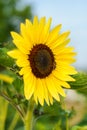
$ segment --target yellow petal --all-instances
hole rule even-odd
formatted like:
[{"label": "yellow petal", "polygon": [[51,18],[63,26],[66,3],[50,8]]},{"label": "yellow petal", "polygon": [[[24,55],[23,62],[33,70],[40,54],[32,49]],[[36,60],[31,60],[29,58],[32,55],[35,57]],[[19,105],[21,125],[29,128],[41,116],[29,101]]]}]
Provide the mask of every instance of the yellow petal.
[{"label": "yellow petal", "polygon": [[46,41],[49,35],[49,32],[52,19],[50,17],[47,23],[46,23],[42,32],[41,35],[39,34],[41,38],[40,39],[41,44],[42,43],[46,43]]},{"label": "yellow petal", "polygon": [[58,93],[64,97],[66,96],[65,93],[57,79],[58,78],[56,78],[52,76],[52,79],[55,84],[55,86],[57,90]]},{"label": "yellow petal", "polygon": [[[38,79],[38,87],[39,85],[38,89],[40,90],[38,94],[38,99],[41,105],[43,106],[44,104],[44,89],[41,79]],[[39,89],[39,87],[40,87],[40,88]]]},{"label": "yellow petal", "polygon": [[28,73],[23,76],[24,82],[24,92],[26,99],[30,99],[34,92],[34,91],[36,84],[36,78],[31,74],[33,73]]},{"label": "yellow petal", "polygon": [[38,18],[39,17],[35,16],[33,22],[33,27],[31,31],[32,33],[32,38],[34,39],[32,39],[35,44],[37,44],[39,41],[39,23]]},{"label": "yellow petal", "polygon": [[29,61],[28,60],[23,58],[24,59],[20,58],[22,59],[18,59],[16,62],[16,64],[20,67],[25,67],[29,66]]},{"label": "yellow petal", "polygon": [[57,54],[69,53],[73,53],[72,52],[74,53],[76,52],[73,52],[74,48],[75,47],[70,47],[62,48],[63,47],[59,48],[61,50],[60,53]]},{"label": "yellow petal", "polygon": [[53,97],[58,101],[60,101],[59,94],[58,96],[57,90],[55,86],[55,84],[52,79],[50,75],[49,77],[46,78],[46,82],[48,90],[52,97]]},{"label": "yellow petal", "polygon": [[[57,56],[56,58],[59,58],[62,54],[65,54],[66,53],[68,54],[68,53],[72,53],[72,52],[76,54],[75,52],[72,51],[74,50],[74,47],[59,47],[59,48],[55,48],[53,51],[54,54],[55,54],[55,56]],[[60,54],[61,54],[61,55]],[[59,56],[58,56],[59,55]]]},{"label": "yellow petal", "polygon": [[24,37],[22,38],[27,38],[27,36],[25,24],[21,23],[20,25],[20,29],[21,35]]},{"label": "yellow petal", "polygon": [[26,19],[26,28],[28,29],[32,27],[32,24],[30,20],[28,19]]},{"label": "yellow petal", "polygon": [[61,36],[58,37],[58,41],[56,42],[60,42],[65,41],[65,39],[69,36],[70,32],[71,31],[66,31],[68,32],[65,32],[59,35]]},{"label": "yellow petal", "polygon": [[70,55],[66,56],[67,55],[60,55],[59,57],[58,55],[58,60],[62,60],[63,62],[63,58],[65,60],[69,59],[73,60],[71,59],[75,59]]},{"label": "yellow petal", "polygon": [[48,91],[45,81],[45,79],[40,80],[42,81],[43,86],[44,90],[43,88],[44,94],[44,98],[47,104],[49,105],[49,102]]},{"label": "yellow petal", "polygon": [[[24,43],[26,43],[23,41],[25,40],[21,38],[17,39],[19,38],[14,38],[13,42],[20,51],[26,54],[30,53],[27,51],[29,51],[28,48],[27,49]],[[16,35],[16,34],[12,32],[11,34],[14,35]],[[15,37],[17,36],[13,36]]]},{"label": "yellow petal", "polygon": [[36,26],[34,27],[38,26],[39,22],[38,23],[38,18],[39,17],[35,16],[33,22],[33,26]]},{"label": "yellow petal", "polygon": [[55,59],[57,63],[60,62],[61,63],[65,63],[70,64],[76,61],[76,59],[75,59],[71,56],[67,55],[69,56],[62,55],[64,56],[61,55],[57,56],[59,55],[55,55]]},{"label": "yellow petal", "polygon": [[17,33],[12,31],[11,30],[11,34],[14,40],[15,39],[19,40],[19,39],[23,40],[23,38],[21,37],[22,36]]},{"label": "yellow petal", "polygon": [[39,24],[40,28],[44,28],[42,27],[44,26],[46,21],[46,17],[42,17],[40,20]]},{"label": "yellow petal", "polygon": [[61,54],[60,54],[57,56],[63,57],[67,56],[65,57],[70,57],[71,56],[72,57],[77,55],[77,53],[75,52],[69,52],[71,53],[66,52]]},{"label": "yellow petal", "polygon": [[31,35],[32,34],[30,30],[30,34],[29,34],[27,30],[29,30],[32,28],[26,28],[26,25],[22,23],[21,23],[20,27],[22,38],[23,36],[24,41],[23,41],[25,45],[26,43],[26,47],[28,48],[29,51],[32,47],[34,45],[32,44]]},{"label": "yellow petal", "polygon": [[48,33],[50,29],[52,18],[49,18],[47,23],[45,24],[44,31],[45,35],[48,34]]},{"label": "yellow petal", "polygon": [[56,41],[57,37],[58,39],[58,34],[60,30],[62,25],[60,25],[62,24],[58,25],[51,31],[47,40],[47,44],[46,42],[47,45],[51,44]]},{"label": "yellow petal", "polygon": [[49,92],[48,93],[49,100],[51,105],[53,105],[53,98]]},{"label": "yellow petal", "polygon": [[53,70],[53,75],[60,80],[65,81],[75,81],[75,79],[68,75],[60,72],[56,70],[54,72]]},{"label": "yellow petal", "polygon": [[26,74],[30,72],[31,72],[31,68],[29,66],[27,67],[23,67],[19,72],[20,75]]},{"label": "yellow petal", "polygon": [[60,73],[68,74],[72,75],[73,74],[77,74],[77,72],[74,67],[64,63],[61,63],[57,62],[58,64],[56,66],[56,70]]},{"label": "yellow petal", "polygon": [[38,100],[43,107],[44,103],[44,90],[43,85],[41,81],[42,80],[38,78],[37,81],[37,87],[35,88],[34,97],[35,98],[37,99],[38,97]]},{"label": "yellow petal", "polygon": [[47,18],[43,17],[40,19],[39,26],[39,43],[43,43],[43,38],[44,32],[43,32],[45,25],[46,19]]},{"label": "yellow petal", "polygon": [[34,42],[34,38],[33,33],[34,32],[32,22],[31,24],[31,20],[30,22],[27,18],[26,21],[26,25],[25,23],[26,29],[26,31],[30,45],[32,44],[33,46]]},{"label": "yellow petal", "polygon": [[51,47],[55,48],[56,47],[66,40],[67,36],[68,37],[70,33],[69,31],[67,32],[63,32],[65,33],[60,34],[56,40],[57,41],[55,41],[51,43]]},{"label": "yellow petal", "polygon": [[65,87],[66,88],[70,88],[70,86],[67,82],[60,80],[59,79],[55,77],[57,82],[58,82],[59,85]]},{"label": "yellow petal", "polygon": [[60,50],[64,48],[65,48],[65,47],[70,41],[70,39],[66,39],[65,41],[61,42],[62,41],[58,42],[56,41],[54,44],[54,46],[52,46],[52,50],[55,52],[59,52],[57,51]]},{"label": "yellow petal", "polygon": [[56,43],[56,48],[59,47],[57,48],[61,47],[59,48],[63,47],[62,48],[66,46],[70,41],[70,38],[69,38],[67,39],[66,39],[62,42],[61,40],[58,44],[58,46]]},{"label": "yellow petal", "polygon": [[16,49],[8,52],[7,53],[8,55],[15,59],[21,59],[22,57],[26,59],[28,59],[28,55],[27,55]]}]

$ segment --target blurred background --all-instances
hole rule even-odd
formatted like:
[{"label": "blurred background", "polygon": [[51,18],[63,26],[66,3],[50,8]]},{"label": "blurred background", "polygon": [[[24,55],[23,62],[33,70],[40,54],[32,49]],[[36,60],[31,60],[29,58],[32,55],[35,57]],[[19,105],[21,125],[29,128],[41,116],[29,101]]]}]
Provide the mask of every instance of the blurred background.
[{"label": "blurred background", "polygon": [[72,0],[74,1],[66,0],[67,1],[61,0],[62,1],[58,0],[0,0],[0,42],[1,44],[7,42],[10,38],[11,40],[10,31],[14,30],[15,31],[19,31],[19,28],[20,22],[24,22],[26,18],[33,19],[33,16],[36,15],[39,17],[46,16],[48,20],[49,17],[52,17],[53,21],[52,22],[52,27],[53,27],[58,24],[62,23],[62,31],[70,30],[71,32],[70,39],[71,37],[71,42],[70,44],[74,46],[77,53],[78,54],[76,58],[77,58],[77,62],[74,64],[77,68],[79,70],[86,70],[87,68],[87,62],[86,58],[87,52],[87,14],[86,15],[87,9],[87,1],[85,0]]},{"label": "blurred background", "polygon": [[[46,15],[46,18],[52,17],[52,28],[58,24],[62,23],[62,32],[69,30],[71,31],[70,37],[71,41],[70,45],[75,47],[75,51],[77,52],[77,57],[76,55],[77,62],[73,65],[80,71],[86,71],[87,69],[87,62],[86,58],[87,52],[87,6],[87,0],[60,0],[0,0],[0,48],[4,47],[7,43],[9,44],[11,40],[10,31],[15,31],[19,32],[20,24],[20,23],[25,21],[26,18],[33,20],[33,18],[36,14],[39,18]],[[72,108],[72,106],[74,106],[76,112],[78,111],[77,117],[76,114],[75,118],[71,120],[71,126],[81,121],[83,117],[86,110],[87,110],[85,104],[87,104],[85,101],[84,97],[79,97],[77,93],[72,91],[67,92],[67,96],[66,101],[67,109]],[[43,109],[46,113],[50,113],[53,114],[53,118],[49,117],[40,118],[38,123],[36,125],[37,130],[41,127],[41,130],[46,130],[45,126],[46,125],[50,129],[46,129],[51,130],[51,126],[52,128],[54,122],[55,122],[62,117],[62,119],[65,123],[65,116],[66,112],[61,109],[60,105],[57,104],[59,103],[55,103],[54,106],[48,107],[44,106]],[[6,108],[7,113],[6,126],[6,130],[9,125],[10,127],[10,123],[15,114],[15,110],[9,105],[8,106],[9,109]],[[19,117],[18,117],[16,126],[15,130],[24,130],[23,128],[23,124],[19,119]],[[38,107],[35,112],[36,116],[38,115],[38,110],[40,110],[40,114],[43,113],[41,106],[38,106]],[[87,124],[87,115],[86,113],[84,120],[80,124],[82,123],[82,125]],[[17,84],[20,84],[19,78],[18,81],[14,86],[16,86],[18,87],[14,87],[15,89],[20,89]],[[2,113],[5,101],[3,99],[3,107],[2,105],[2,101],[0,107],[2,106]],[[70,114],[75,114],[73,110],[74,109],[72,109]],[[62,124],[63,130],[65,130],[65,125],[63,123],[63,126]],[[58,115],[55,119],[54,115]],[[0,70],[2,70],[2,68],[0,65]],[[60,121],[60,119],[58,123],[62,123]],[[61,130],[59,129],[53,129],[56,130]],[[61,112],[56,112],[59,110]],[[9,128],[8,130],[13,130]],[[87,91],[86,89],[86,93],[87,95]],[[77,129],[73,129],[71,130],[75,130]],[[9,84],[8,87],[9,89]]]}]

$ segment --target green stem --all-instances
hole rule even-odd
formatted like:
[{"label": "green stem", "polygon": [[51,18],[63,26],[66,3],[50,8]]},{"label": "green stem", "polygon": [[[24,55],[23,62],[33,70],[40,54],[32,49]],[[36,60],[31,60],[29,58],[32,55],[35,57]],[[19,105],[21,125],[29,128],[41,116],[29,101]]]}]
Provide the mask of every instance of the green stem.
[{"label": "green stem", "polygon": [[5,99],[4,101],[4,98],[0,97],[0,130],[5,130],[5,124],[7,113],[8,107],[8,103]]},{"label": "green stem", "polygon": [[61,104],[63,107],[66,113],[65,118],[66,116],[66,130],[69,130],[69,124],[68,113],[66,104],[64,100],[64,98],[62,98],[61,103],[63,104]]},{"label": "green stem", "polygon": [[69,126],[68,115],[66,113],[66,130],[69,130]]},{"label": "green stem", "polygon": [[34,118],[33,114],[34,108],[34,100],[32,98],[29,102],[29,104],[27,112],[25,118],[25,123],[24,121],[25,125],[25,130],[32,130],[33,128],[33,122]]},{"label": "green stem", "polygon": [[12,100],[13,99],[9,98],[4,92],[1,93],[0,91],[0,96],[1,96],[6,100],[17,110],[20,115],[22,120],[24,121],[24,114],[20,106],[15,104]]},{"label": "green stem", "polygon": [[9,130],[14,130],[15,127],[18,121],[19,118],[19,114],[20,113],[16,112],[14,117],[8,129]]}]

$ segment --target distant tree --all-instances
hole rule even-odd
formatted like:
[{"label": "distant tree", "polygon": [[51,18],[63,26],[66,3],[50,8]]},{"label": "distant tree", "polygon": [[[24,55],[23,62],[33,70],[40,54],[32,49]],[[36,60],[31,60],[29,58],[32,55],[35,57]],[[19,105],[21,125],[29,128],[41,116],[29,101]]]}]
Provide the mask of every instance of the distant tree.
[{"label": "distant tree", "polygon": [[0,42],[2,47],[3,44],[1,43],[7,42],[10,38],[10,31],[15,30],[13,31],[17,31],[19,26],[20,21],[21,22],[25,22],[23,21],[27,18],[31,19],[32,17],[31,7],[30,5],[24,6],[24,8],[22,7],[21,2],[20,0],[0,0]]}]

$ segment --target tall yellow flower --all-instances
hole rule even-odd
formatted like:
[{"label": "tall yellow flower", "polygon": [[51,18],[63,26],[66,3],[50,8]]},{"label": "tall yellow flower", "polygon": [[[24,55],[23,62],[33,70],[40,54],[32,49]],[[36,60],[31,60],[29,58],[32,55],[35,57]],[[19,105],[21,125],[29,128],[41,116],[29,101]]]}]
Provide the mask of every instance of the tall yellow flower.
[{"label": "tall yellow flower", "polygon": [[21,75],[23,75],[24,83],[24,92],[26,99],[30,99],[33,96],[36,103],[38,103],[38,100],[41,105],[45,104],[44,103],[44,101],[49,105],[50,103],[53,104],[53,98],[57,100],[58,101],[60,101],[60,95],[65,96],[64,89],[63,91],[62,86],[66,88],[70,88],[70,85],[66,82],[69,81],[74,81],[74,80],[71,76],[72,74],[76,74],[77,73],[74,67],[73,68],[70,64],[74,62],[76,60],[72,57],[76,55],[76,53],[72,51],[75,48],[66,46],[70,41],[69,37],[67,36],[71,33],[68,31],[61,34],[60,32],[61,26],[61,24],[56,26],[53,30],[50,30],[51,21],[51,17],[46,23],[46,18],[44,17],[41,18],[39,22],[38,17],[35,16],[32,24],[27,18],[25,24],[21,23],[20,30],[20,34],[19,34],[15,32],[11,32],[12,38],[13,36],[13,43],[16,45],[17,49],[8,52],[8,55],[16,59],[16,63],[20,68],[21,69],[19,73]]}]

